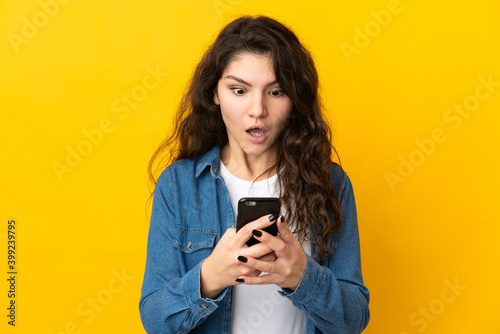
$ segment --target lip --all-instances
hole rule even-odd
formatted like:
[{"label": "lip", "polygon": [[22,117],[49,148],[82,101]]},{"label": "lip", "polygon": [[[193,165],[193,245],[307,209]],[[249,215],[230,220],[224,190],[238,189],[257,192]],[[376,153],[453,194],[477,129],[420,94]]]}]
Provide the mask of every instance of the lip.
[{"label": "lip", "polygon": [[[249,127],[245,130],[245,131],[250,142],[255,143],[261,143],[265,141],[268,135],[268,131],[265,127],[257,125],[253,125]],[[252,132],[257,132],[262,134],[258,136],[253,135]]]},{"label": "lip", "polygon": [[267,131],[267,128],[264,126],[260,125],[252,125],[248,127],[246,127],[248,128],[244,131],[255,130]]}]

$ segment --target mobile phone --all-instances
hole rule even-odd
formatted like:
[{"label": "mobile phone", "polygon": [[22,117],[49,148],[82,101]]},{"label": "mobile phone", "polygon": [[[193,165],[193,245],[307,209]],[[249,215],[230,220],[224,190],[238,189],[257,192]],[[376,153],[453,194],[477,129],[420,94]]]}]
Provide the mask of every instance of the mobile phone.
[{"label": "mobile phone", "polygon": [[[278,217],[280,213],[281,202],[279,198],[270,197],[266,198],[256,197],[246,197],[240,199],[238,203],[237,225],[236,227],[238,231],[247,224],[263,216],[272,214]],[[271,225],[263,229],[265,231],[275,236],[279,233],[276,222]],[[252,236],[247,242],[247,246],[251,246],[259,242],[260,242]]]}]

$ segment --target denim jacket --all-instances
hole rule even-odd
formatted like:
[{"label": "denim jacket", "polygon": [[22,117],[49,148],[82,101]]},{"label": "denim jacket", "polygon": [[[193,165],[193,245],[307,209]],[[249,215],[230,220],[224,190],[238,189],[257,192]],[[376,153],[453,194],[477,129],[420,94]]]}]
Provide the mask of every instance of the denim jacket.
[{"label": "denim jacket", "polygon": [[[202,298],[200,292],[200,264],[208,257],[227,228],[235,226],[235,215],[226,186],[220,174],[220,149],[216,147],[199,158],[180,160],[167,167],[160,176],[155,188],[148,240],[146,265],[139,306],[142,323],[148,333],[230,333],[233,286],[227,287],[216,299]],[[282,289],[280,295],[291,300],[307,317],[307,333],[348,334],[361,333],[369,321],[369,293],[362,280],[358,229],[354,196],[350,180],[338,165],[333,164],[331,170],[332,182],[337,191],[342,210],[343,226],[334,239],[336,247],[332,255],[326,259],[307,256],[306,269],[296,290]]]}]

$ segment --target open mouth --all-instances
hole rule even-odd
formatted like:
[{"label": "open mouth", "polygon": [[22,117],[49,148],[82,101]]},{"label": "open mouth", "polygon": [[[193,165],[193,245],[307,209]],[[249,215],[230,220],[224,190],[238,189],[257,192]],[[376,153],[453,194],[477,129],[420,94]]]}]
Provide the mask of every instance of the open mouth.
[{"label": "open mouth", "polygon": [[263,126],[257,125],[253,125],[246,129],[246,133],[248,134],[248,138],[250,142],[258,144],[265,142],[268,135],[268,130]]},{"label": "open mouth", "polygon": [[256,129],[250,129],[252,130],[247,130],[246,132],[255,137],[261,137],[263,136],[265,131],[264,130]]},{"label": "open mouth", "polygon": [[266,128],[263,127],[258,125],[255,125],[248,128],[247,128],[246,132],[252,136],[255,137],[262,137],[267,132]]}]

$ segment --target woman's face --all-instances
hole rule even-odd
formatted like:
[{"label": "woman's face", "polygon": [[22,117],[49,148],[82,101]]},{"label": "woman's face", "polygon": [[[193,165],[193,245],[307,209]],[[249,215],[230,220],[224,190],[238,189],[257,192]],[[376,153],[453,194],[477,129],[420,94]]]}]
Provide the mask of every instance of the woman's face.
[{"label": "woman's face", "polygon": [[227,131],[231,152],[238,150],[246,155],[257,155],[270,154],[273,159],[276,152],[276,141],[283,129],[292,109],[292,101],[281,89],[276,80],[271,58],[266,55],[259,55],[248,53],[243,53],[229,63],[219,80],[217,88],[214,94],[214,102],[220,106],[222,115]]}]

